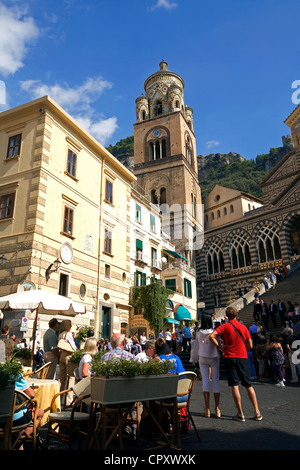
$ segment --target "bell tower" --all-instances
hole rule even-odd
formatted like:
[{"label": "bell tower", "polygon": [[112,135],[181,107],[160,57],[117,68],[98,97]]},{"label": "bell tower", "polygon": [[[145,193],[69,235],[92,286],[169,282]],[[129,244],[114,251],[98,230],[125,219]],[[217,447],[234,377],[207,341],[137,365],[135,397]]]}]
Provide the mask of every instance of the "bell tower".
[{"label": "bell tower", "polygon": [[184,81],[179,75],[168,70],[168,65],[163,59],[159,65],[160,69],[147,78],[144,84],[145,93],[136,99],[136,122],[134,126],[134,172],[137,177],[138,189],[142,190],[152,203],[158,204],[163,215],[163,231],[169,234],[179,253],[188,258],[190,262],[195,262],[195,236],[199,237],[203,230],[201,192],[198,180],[196,141],[193,129],[193,110],[185,104],[184,95]]}]

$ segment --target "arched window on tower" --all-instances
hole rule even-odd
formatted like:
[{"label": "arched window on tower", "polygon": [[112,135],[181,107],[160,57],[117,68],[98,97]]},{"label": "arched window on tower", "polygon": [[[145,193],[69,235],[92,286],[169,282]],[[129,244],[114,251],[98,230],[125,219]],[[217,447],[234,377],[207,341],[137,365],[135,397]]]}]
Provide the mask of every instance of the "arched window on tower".
[{"label": "arched window on tower", "polygon": [[186,158],[188,162],[192,167],[193,169],[193,154],[192,143],[189,135],[187,135],[186,138]]},{"label": "arched window on tower", "polygon": [[154,111],[155,116],[158,116],[162,114],[163,106],[162,108],[162,103],[159,99],[155,104]]},{"label": "arched window on tower", "polygon": [[145,121],[146,119],[146,112],[144,109],[142,112],[142,120]]},{"label": "arched window on tower", "polygon": [[154,204],[159,204],[159,201],[157,196],[156,189],[152,189],[151,192],[151,203]]}]

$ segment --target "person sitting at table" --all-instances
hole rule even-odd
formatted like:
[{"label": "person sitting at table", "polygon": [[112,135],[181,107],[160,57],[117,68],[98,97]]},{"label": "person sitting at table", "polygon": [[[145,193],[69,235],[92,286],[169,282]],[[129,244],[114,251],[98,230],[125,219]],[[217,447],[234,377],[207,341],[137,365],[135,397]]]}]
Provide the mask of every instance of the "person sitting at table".
[{"label": "person sitting at table", "polygon": [[160,337],[156,340],[155,345],[155,347],[156,353],[162,361],[171,361],[174,365],[173,369],[169,371],[172,373],[178,373],[185,372],[185,370],[179,357],[173,353],[162,337]]},{"label": "person sitting at table", "polygon": [[111,341],[110,341],[112,349],[108,352],[102,356],[102,360],[109,360],[115,357],[116,356],[120,358],[131,359],[135,359],[135,356],[128,351],[124,350],[125,344],[125,337],[123,334],[119,333],[113,333],[111,337]]},{"label": "person sitting at table", "polygon": [[135,360],[139,362],[146,362],[150,360],[151,359],[153,359],[156,353],[155,346],[155,342],[153,341],[147,341],[145,345],[145,350],[135,356]]},{"label": "person sitting at table", "polygon": [[79,366],[79,376],[80,380],[91,375],[91,371],[90,371],[92,359],[94,355],[98,352],[98,343],[96,338],[89,337],[86,341],[84,347],[84,354],[80,361]]},{"label": "person sitting at table", "polygon": [[[13,427],[21,426],[27,423],[29,424],[33,419],[34,414],[35,410],[32,406],[27,407],[25,405],[24,407],[15,412],[13,418]],[[29,398],[34,399],[35,395],[35,391],[29,385],[26,379],[22,375],[22,377],[15,380],[15,390],[24,392]],[[36,428],[38,429],[40,422],[44,415],[44,411],[42,409],[38,409],[36,417]],[[33,430],[33,426],[29,426],[24,430],[28,436],[32,434]],[[37,446],[42,447],[43,443],[39,435],[37,433]],[[18,450],[23,450],[25,446],[21,445]]]}]

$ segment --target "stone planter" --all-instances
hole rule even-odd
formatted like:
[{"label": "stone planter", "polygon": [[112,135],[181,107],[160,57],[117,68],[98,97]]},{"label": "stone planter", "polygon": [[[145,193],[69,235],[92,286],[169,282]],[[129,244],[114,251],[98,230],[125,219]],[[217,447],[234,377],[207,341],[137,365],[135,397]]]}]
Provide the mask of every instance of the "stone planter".
[{"label": "stone planter", "polygon": [[11,416],[12,407],[14,398],[15,384],[16,383],[12,382],[3,390],[0,390],[0,414],[3,418],[6,417]]},{"label": "stone planter", "polygon": [[79,365],[79,363],[71,363],[70,361],[68,362],[67,363],[67,374],[69,377],[73,377],[74,375],[74,371]]},{"label": "stone planter", "polygon": [[150,376],[122,377],[109,377],[99,376],[91,378],[91,401],[97,403],[104,405],[128,403],[132,402],[150,400],[156,400],[168,398],[176,396],[177,392],[178,375],[170,373],[170,374]]}]

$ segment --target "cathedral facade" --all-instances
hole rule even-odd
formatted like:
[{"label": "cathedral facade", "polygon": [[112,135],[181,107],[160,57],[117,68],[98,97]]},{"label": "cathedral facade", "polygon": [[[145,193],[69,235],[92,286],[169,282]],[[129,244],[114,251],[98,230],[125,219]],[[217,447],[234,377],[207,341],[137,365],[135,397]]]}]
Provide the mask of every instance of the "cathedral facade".
[{"label": "cathedral facade", "polygon": [[[238,299],[248,292],[252,287],[261,282],[264,276],[277,267],[291,266],[300,256],[300,134],[300,108],[298,106],[284,122],[290,127],[293,143],[293,150],[287,153],[273,168],[260,183],[262,191],[262,201],[241,192],[216,186],[208,196],[205,202],[205,239],[203,247],[197,254],[198,277],[197,282],[198,300],[205,302],[205,309],[212,312],[217,308],[226,306],[228,302]],[[239,210],[238,215],[234,215],[235,210]],[[232,216],[226,219],[230,212]]]}]

